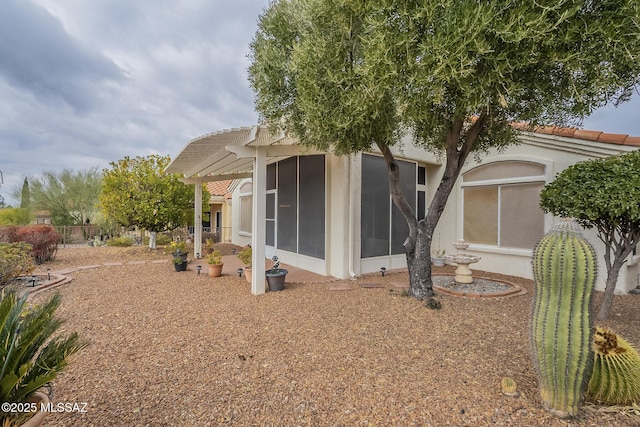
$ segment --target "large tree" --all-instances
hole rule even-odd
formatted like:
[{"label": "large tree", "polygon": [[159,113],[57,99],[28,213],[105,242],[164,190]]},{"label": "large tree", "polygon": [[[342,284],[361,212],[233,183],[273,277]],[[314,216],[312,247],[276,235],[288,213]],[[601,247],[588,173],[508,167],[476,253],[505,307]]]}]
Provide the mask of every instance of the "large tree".
[{"label": "large tree", "polygon": [[164,170],[171,160],[168,156],[151,155],[146,157],[136,157],[132,159],[128,156],[118,161],[110,163],[111,168],[103,170],[103,185],[100,201],[102,210],[106,217],[113,219],[121,226],[136,226],[150,231],[149,248],[156,248],[156,233],[175,229],[180,226],[186,225],[193,208],[194,194],[193,186],[188,186],[179,181],[179,176],[175,174],[165,174]]},{"label": "large tree", "polygon": [[[576,123],[604,103],[625,101],[629,97],[640,76],[638,5],[637,0],[587,1],[533,1],[434,0],[416,1],[314,0],[281,0],[272,2],[259,19],[258,30],[251,44],[249,78],[256,95],[256,109],[273,130],[285,130],[296,134],[303,144],[344,154],[379,149],[387,162],[391,197],[410,225],[405,247],[412,294],[420,298],[432,296],[430,249],[433,233],[463,165],[471,153],[481,154],[491,148],[500,148],[518,141],[514,121],[525,122],[531,129],[540,124],[568,125]],[[425,217],[417,219],[399,187],[399,168],[390,148],[409,130],[417,146],[443,154],[445,171]]]},{"label": "large tree", "polygon": [[605,246],[604,256],[607,275],[604,297],[601,303],[597,316],[599,320],[607,319],[612,305],[613,297],[620,270],[640,240],[640,151],[635,151],[628,154],[580,162],[564,170],[542,190],[540,205],[546,211],[562,217],[574,217],[584,228],[595,228],[598,236]]},{"label": "large tree", "polygon": [[59,172],[53,171],[46,171],[40,176],[33,176],[25,180],[21,191],[14,193],[14,197],[21,199],[21,205],[27,205],[34,210],[44,210],[49,211],[53,225],[80,225],[85,224],[87,220],[91,221],[92,217],[98,210],[98,197],[100,190],[102,177],[97,167],[77,171],[66,168]]}]

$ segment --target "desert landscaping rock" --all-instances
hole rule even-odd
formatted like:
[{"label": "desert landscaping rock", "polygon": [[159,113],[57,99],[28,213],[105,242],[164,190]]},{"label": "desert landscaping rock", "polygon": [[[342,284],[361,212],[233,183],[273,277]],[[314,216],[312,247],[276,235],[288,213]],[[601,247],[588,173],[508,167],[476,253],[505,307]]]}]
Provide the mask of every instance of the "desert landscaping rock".
[{"label": "desert landscaping rock", "polygon": [[[230,274],[216,279],[196,274],[193,262],[186,273],[175,273],[172,263],[161,264],[152,261],[171,258],[166,254],[141,248],[79,248],[59,250],[56,261],[41,268],[61,271],[80,265],[99,265],[103,267],[69,272],[74,281],[35,296],[35,302],[58,290],[64,297],[58,314],[66,320],[64,331],[77,331],[92,344],[76,356],[55,382],[53,402],[87,402],[87,413],[48,413],[46,426],[273,426],[610,426],[634,426],[640,422],[633,412],[586,404],[577,420],[558,420],[541,409],[534,370],[529,353],[529,320],[531,281],[508,277],[530,291],[525,295],[504,299],[470,299],[438,294],[442,310],[428,310],[422,301],[407,297],[390,283],[408,281],[406,273],[391,271],[382,277],[361,277],[356,282],[385,284],[386,289],[364,289],[357,285],[345,292],[332,292],[326,283],[288,283],[284,291],[254,297],[246,280]],[[633,343],[640,343],[640,323],[637,296],[615,296],[611,320],[606,323]],[[501,392],[501,378],[508,376],[517,381],[520,398],[506,397]],[[103,266],[107,263],[127,261],[125,265]]]}]

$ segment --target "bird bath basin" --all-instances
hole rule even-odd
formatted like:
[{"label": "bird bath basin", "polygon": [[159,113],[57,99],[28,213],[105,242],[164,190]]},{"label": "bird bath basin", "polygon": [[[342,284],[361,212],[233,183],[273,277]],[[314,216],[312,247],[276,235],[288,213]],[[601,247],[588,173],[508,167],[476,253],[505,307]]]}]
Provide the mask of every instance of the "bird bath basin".
[{"label": "bird bath basin", "polygon": [[458,253],[453,255],[447,255],[445,258],[449,261],[457,264],[454,280],[458,283],[465,284],[469,284],[473,283],[472,271],[469,267],[470,264],[478,262],[482,257],[461,252],[460,251],[467,249],[470,244],[463,240],[459,240],[452,245],[458,250]]}]

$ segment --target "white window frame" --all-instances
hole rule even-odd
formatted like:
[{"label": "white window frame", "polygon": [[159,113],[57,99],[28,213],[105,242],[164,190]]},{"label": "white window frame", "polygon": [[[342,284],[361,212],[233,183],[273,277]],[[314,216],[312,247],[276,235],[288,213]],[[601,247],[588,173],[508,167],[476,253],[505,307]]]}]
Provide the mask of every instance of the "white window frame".
[{"label": "white window frame", "polygon": [[[532,249],[510,248],[500,247],[501,220],[500,214],[501,210],[501,186],[512,184],[529,184],[540,183],[545,185],[551,181],[549,177],[553,170],[553,162],[543,159],[526,156],[505,156],[487,159],[481,163],[472,165],[461,172],[459,180],[459,187],[458,200],[460,208],[458,212],[458,222],[461,238],[464,238],[464,188],[487,187],[497,186],[498,191],[497,234],[497,245],[491,245],[474,243],[470,243],[469,249],[475,251],[528,256],[532,256]],[[463,175],[481,166],[490,166],[498,163],[507,161],[512,162],[521,162],[534,163],[544,166],[544,174],[518,177],[494,179],[466,182],[463,181]],[[548,230],[548,215],[544,215],[544,233]]]},{"label": "white window frame", "polygon": [[[244,200],[250,199],[252,207],[253,201],[253,182],[248,181],[240,185],[239,190],[239,207],[240,213],[239,218],[238,229],[239,235],[248,237],[252,236],[252,230],[243,230],[243,223],[242,219],[243,215]],[[253,212],[251,206],[249,217],[249,227],[252,227],[252,217]],[[246,188],[249,186],[251,187],[251,191],[243,191],[243,187]]]}]

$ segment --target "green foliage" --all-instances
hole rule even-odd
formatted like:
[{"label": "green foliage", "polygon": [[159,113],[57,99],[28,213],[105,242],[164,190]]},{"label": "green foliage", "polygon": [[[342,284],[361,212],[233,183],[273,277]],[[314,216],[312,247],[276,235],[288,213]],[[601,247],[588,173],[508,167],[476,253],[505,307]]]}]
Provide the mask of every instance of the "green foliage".
[{"label": "green foliage", "polygon": [[0,242],[0,288],[4,287],[17,277],[24,275],[31,274],[35,268],[34,260],[31,254],[31,249],[30,245],[21,242],[15,243],[4,243]]},{"label": "green foliage", "polygon": [[97,204],[100,191],[102,178],[98,167],[76,171],[65,168],[61,172],[45,171],[41,177],[31,177],[29,188],[31,209],[49,211],[54,225],[84,225],[87,219],[91,220],[98,210]]},{"label": "green foliage", "polygon": [[[484,116],[486,121],[472,148],[482,150],[515,142],[512,121],[525,121],[531,124],[567,124],[578,122],[595,108],[609,101],[625,101],[630,95],[640,76],[638,4],[633,0],[614,0],[604,3],[562,1],[552,2],[488,2],[449,0],[367,2],[363,0],[280,0],[272,3],[259,19],[257,32],[251,44],[249,78],[256,95],[256,110],[270,126],[294,132],[304,144],[327,148],[331,143],[338,154],[368,150],[372,142],[395,143],[402,125],[410,126],[418,143],[432,149],[444,149],[454,136],[459,147],[470,134],[471,117]],[[451,125],[463,122],[463,131],[456,136]]]},{"label": "green foliage", "polygon": [[545,211],[561,217],[573,217],[584,227],[589,228],[611,224],[617,224],[620,228],[631,230],[640,229],[640,203],[638,199],[640,192],[640,151],[635,151],[625,154],[580,162],[568,167],[556,176],[553,182],[547,184],[541,193],[540,204]]},{"label": "green foliage", "polygon": [[178,254],[187,253],[188,248],[186,242],[183,240],[178,240],[170,242],[170,249],[172,254]]},{"label": "green foliage", "polygon": [[[157,234],[156,239],[156,245],[159,246],[163,246],[170,245],[172,239],[170,235],[160,233],[162,234]],[[149,237],[145,236],[143,241],[145,245],[149,245]]]},{"label": "green foliage", "polygon": [[252,248],[250,247],[245,247],[241,252],[237,254],[237,256],[244,266],[251,266],[252,262]]},{"label": "green foliage", "polygon": [[26,225],[31,223],[33,219],[31,212],[27,209],[19,208],[5,208],[0,210],[0,226],[5,225]]},{"label": "green foliage", "polygon": [[[71,356],[88,345],[75,332],[65,336],[57,334],[63,322],[54,316],[62,297],[57,293],[41,304],[27,308],[27,294],[19,298],[15,292],[3,290],[1,294],[0,307],[0,385],[0,402],[24,402],[27,397],[56,378],[67,365]],[[0,417],[9,417],[5,412]]]},{"label": "green foliage", "polygon": [[637,245],[640,240],[640,202],[638,198],[640,191],[640,150],[625,154],[580,162],[567,168],[557,175],[553,182],[546,185],[540,195],[540,205],[545,212],[549,212],[557,216],[574,218],[585,228],[596,228],[598,236],[605,246],[604,258],[607,269],[607,281],[605,293],[597,318],[603,320],[608,316],[619,271],[625,260]]},{"label": "green foliage", "polygon": [[117,162],[110,162],[111,168],[103,170],[103,187],[100,196],[101,207],[106,216],[113,219],[122,226],[137,226],[146,230],[160,232],[170,230],[187,223],[189,214],[193,206],[194,195],[193,186],[187,186],[178,180],[179,176],[175,174],[165,174],[164,170],[169,163],[169,156],[150,155],[146,157],[137,157],[133,159],[127,157]]},{"label": "green foliage", "polygon": [[587,390],[587,397],[591,400],[609,405],[630,405],[640,401],[640,355],[627,341],[610,329],[603,327],[596,327],[593,338],[594,359],[593,369]]},{"label": "green foliage", "polygon": [[107,241],[107,246],[118,247],[125,247],[132,246],[134,243],[134,239],[129,237],[115,237],[108,240]]},{"label": "green foliage", "polygon": [[207,263],[213,265],[218,265],[222,264],[222,254],[220,250],[218,249],[214,249],[207,257]]},{"label": "green foliage", "polygon": [[541,397],[545,409],[558,416],[575,416],[578,412],[591,358],[590,351],[591,316],[590,303],[595,283],[597,269],[594,250],[584,238],[575,223],[565,220],[557,224],[540,241],[534,250],[533,259],[533,270],[535,283],[532,322],[532,339],[534,364],[538,374]]}]

